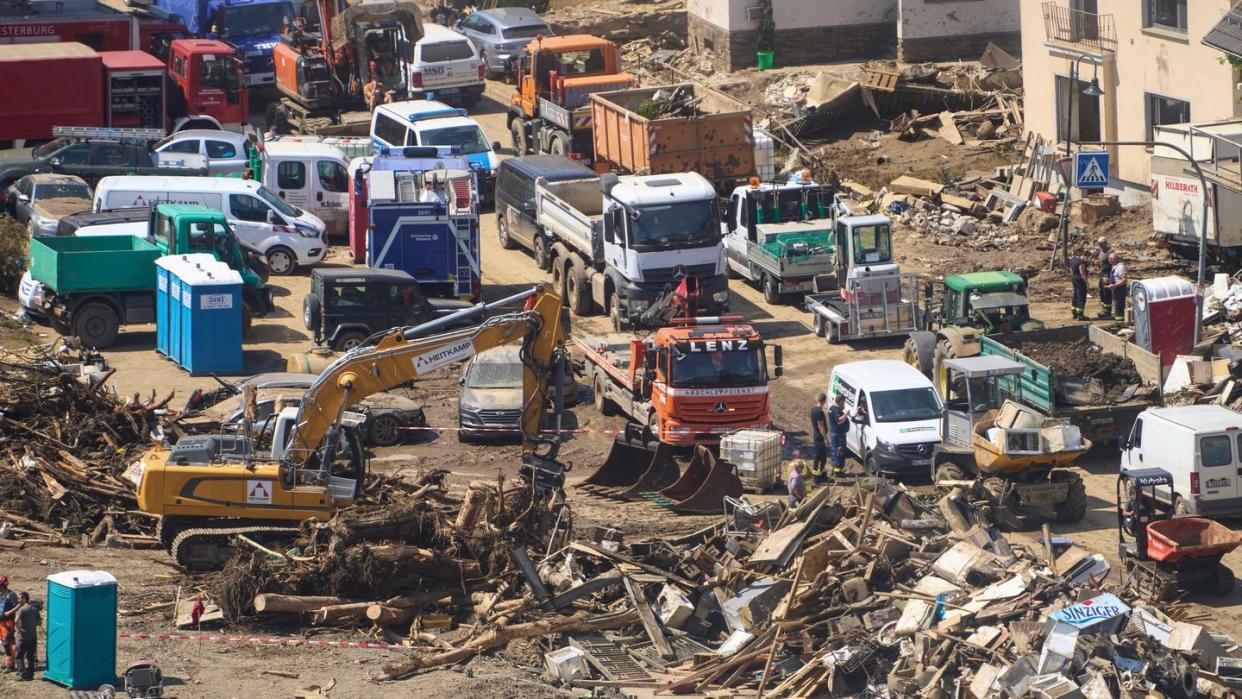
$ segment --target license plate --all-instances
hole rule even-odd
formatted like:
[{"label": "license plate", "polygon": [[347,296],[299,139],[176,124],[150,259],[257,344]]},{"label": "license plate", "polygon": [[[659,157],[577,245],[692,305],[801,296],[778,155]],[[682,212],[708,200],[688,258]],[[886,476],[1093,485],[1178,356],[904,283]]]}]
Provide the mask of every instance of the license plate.
[{"label": "license plate", "polygon": [[423,76],[441,76],[445,74],[446,68],[442,66],[438,67],[432,66],[427,66],[422,69]]},{"label": "license plate", "polygon": [[931,459],[912,459],[912,464],[916,466],[930,466],[931,462]]}]

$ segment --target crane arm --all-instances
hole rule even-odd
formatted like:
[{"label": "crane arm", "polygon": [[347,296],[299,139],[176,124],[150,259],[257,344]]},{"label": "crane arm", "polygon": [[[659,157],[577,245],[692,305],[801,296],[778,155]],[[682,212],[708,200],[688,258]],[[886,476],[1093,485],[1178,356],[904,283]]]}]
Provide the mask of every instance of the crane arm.
[{"label": "crane arm", "polygon": [[483,351],[518,341],[523,342],[523,404],[522,427],[524,452],[534,452],[557,352],[563,350],[566,329],[562,326],[562,298],[550,289],[541,286],[507,300],[526,300],[524,311],[494,317],[477,326],[426,337],[417,336],[427,327],[390,329],[376,344],[358,348],[341,357],[324,371],[302,398],[297,420],[285,458],[286,464],[296,469],[304,466],[310,461],[346,408],[369,396],[418,378],[437,369],[466,360]]}]

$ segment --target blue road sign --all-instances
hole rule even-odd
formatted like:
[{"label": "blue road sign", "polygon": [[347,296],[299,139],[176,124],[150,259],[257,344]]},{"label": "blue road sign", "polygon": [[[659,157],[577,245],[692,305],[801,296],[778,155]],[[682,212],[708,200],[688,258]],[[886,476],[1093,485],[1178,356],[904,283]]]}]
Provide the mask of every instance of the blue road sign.
[{"label": "blue road sign", "polygon": [[1077,152],[1074,157],[1074,186],[1078,188],[1095,189],[1106,187],[1109,183],[1110,167],[1110,155],[1107,151]]}]

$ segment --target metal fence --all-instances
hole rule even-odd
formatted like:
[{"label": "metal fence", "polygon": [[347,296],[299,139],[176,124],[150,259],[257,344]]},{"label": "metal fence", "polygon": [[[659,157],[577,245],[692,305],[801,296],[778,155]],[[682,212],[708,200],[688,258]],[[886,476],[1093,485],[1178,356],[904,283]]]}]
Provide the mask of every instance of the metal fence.
[{"label": "metal fence", "polygon": [[1115,53],[1117,46],[1117,38],[1113,15],[1103,15],[1072,9],[1054,2],[1045,2],[1042,7],[1047,40],[1076,46],[1083,50],[1098,53]]}]

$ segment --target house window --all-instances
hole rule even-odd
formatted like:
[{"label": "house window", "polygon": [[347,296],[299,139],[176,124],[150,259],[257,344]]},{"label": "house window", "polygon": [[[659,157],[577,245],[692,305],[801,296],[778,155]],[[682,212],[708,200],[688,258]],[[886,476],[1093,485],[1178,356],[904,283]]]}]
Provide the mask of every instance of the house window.
[{"label": "house window", "polygon": [[1190,121],[1190,103],[1185,101],[1146,92],[1146,108],[1147,140],[1154,140],[1154,127],[1161,125],[1182,124]]},{"label": "house window", "polygon": [[1187,13],[1187,0],[1144,0],[1145,7],[1144,18],[1144,27],[1165,29],[1184,33],[1188,30]]}]

